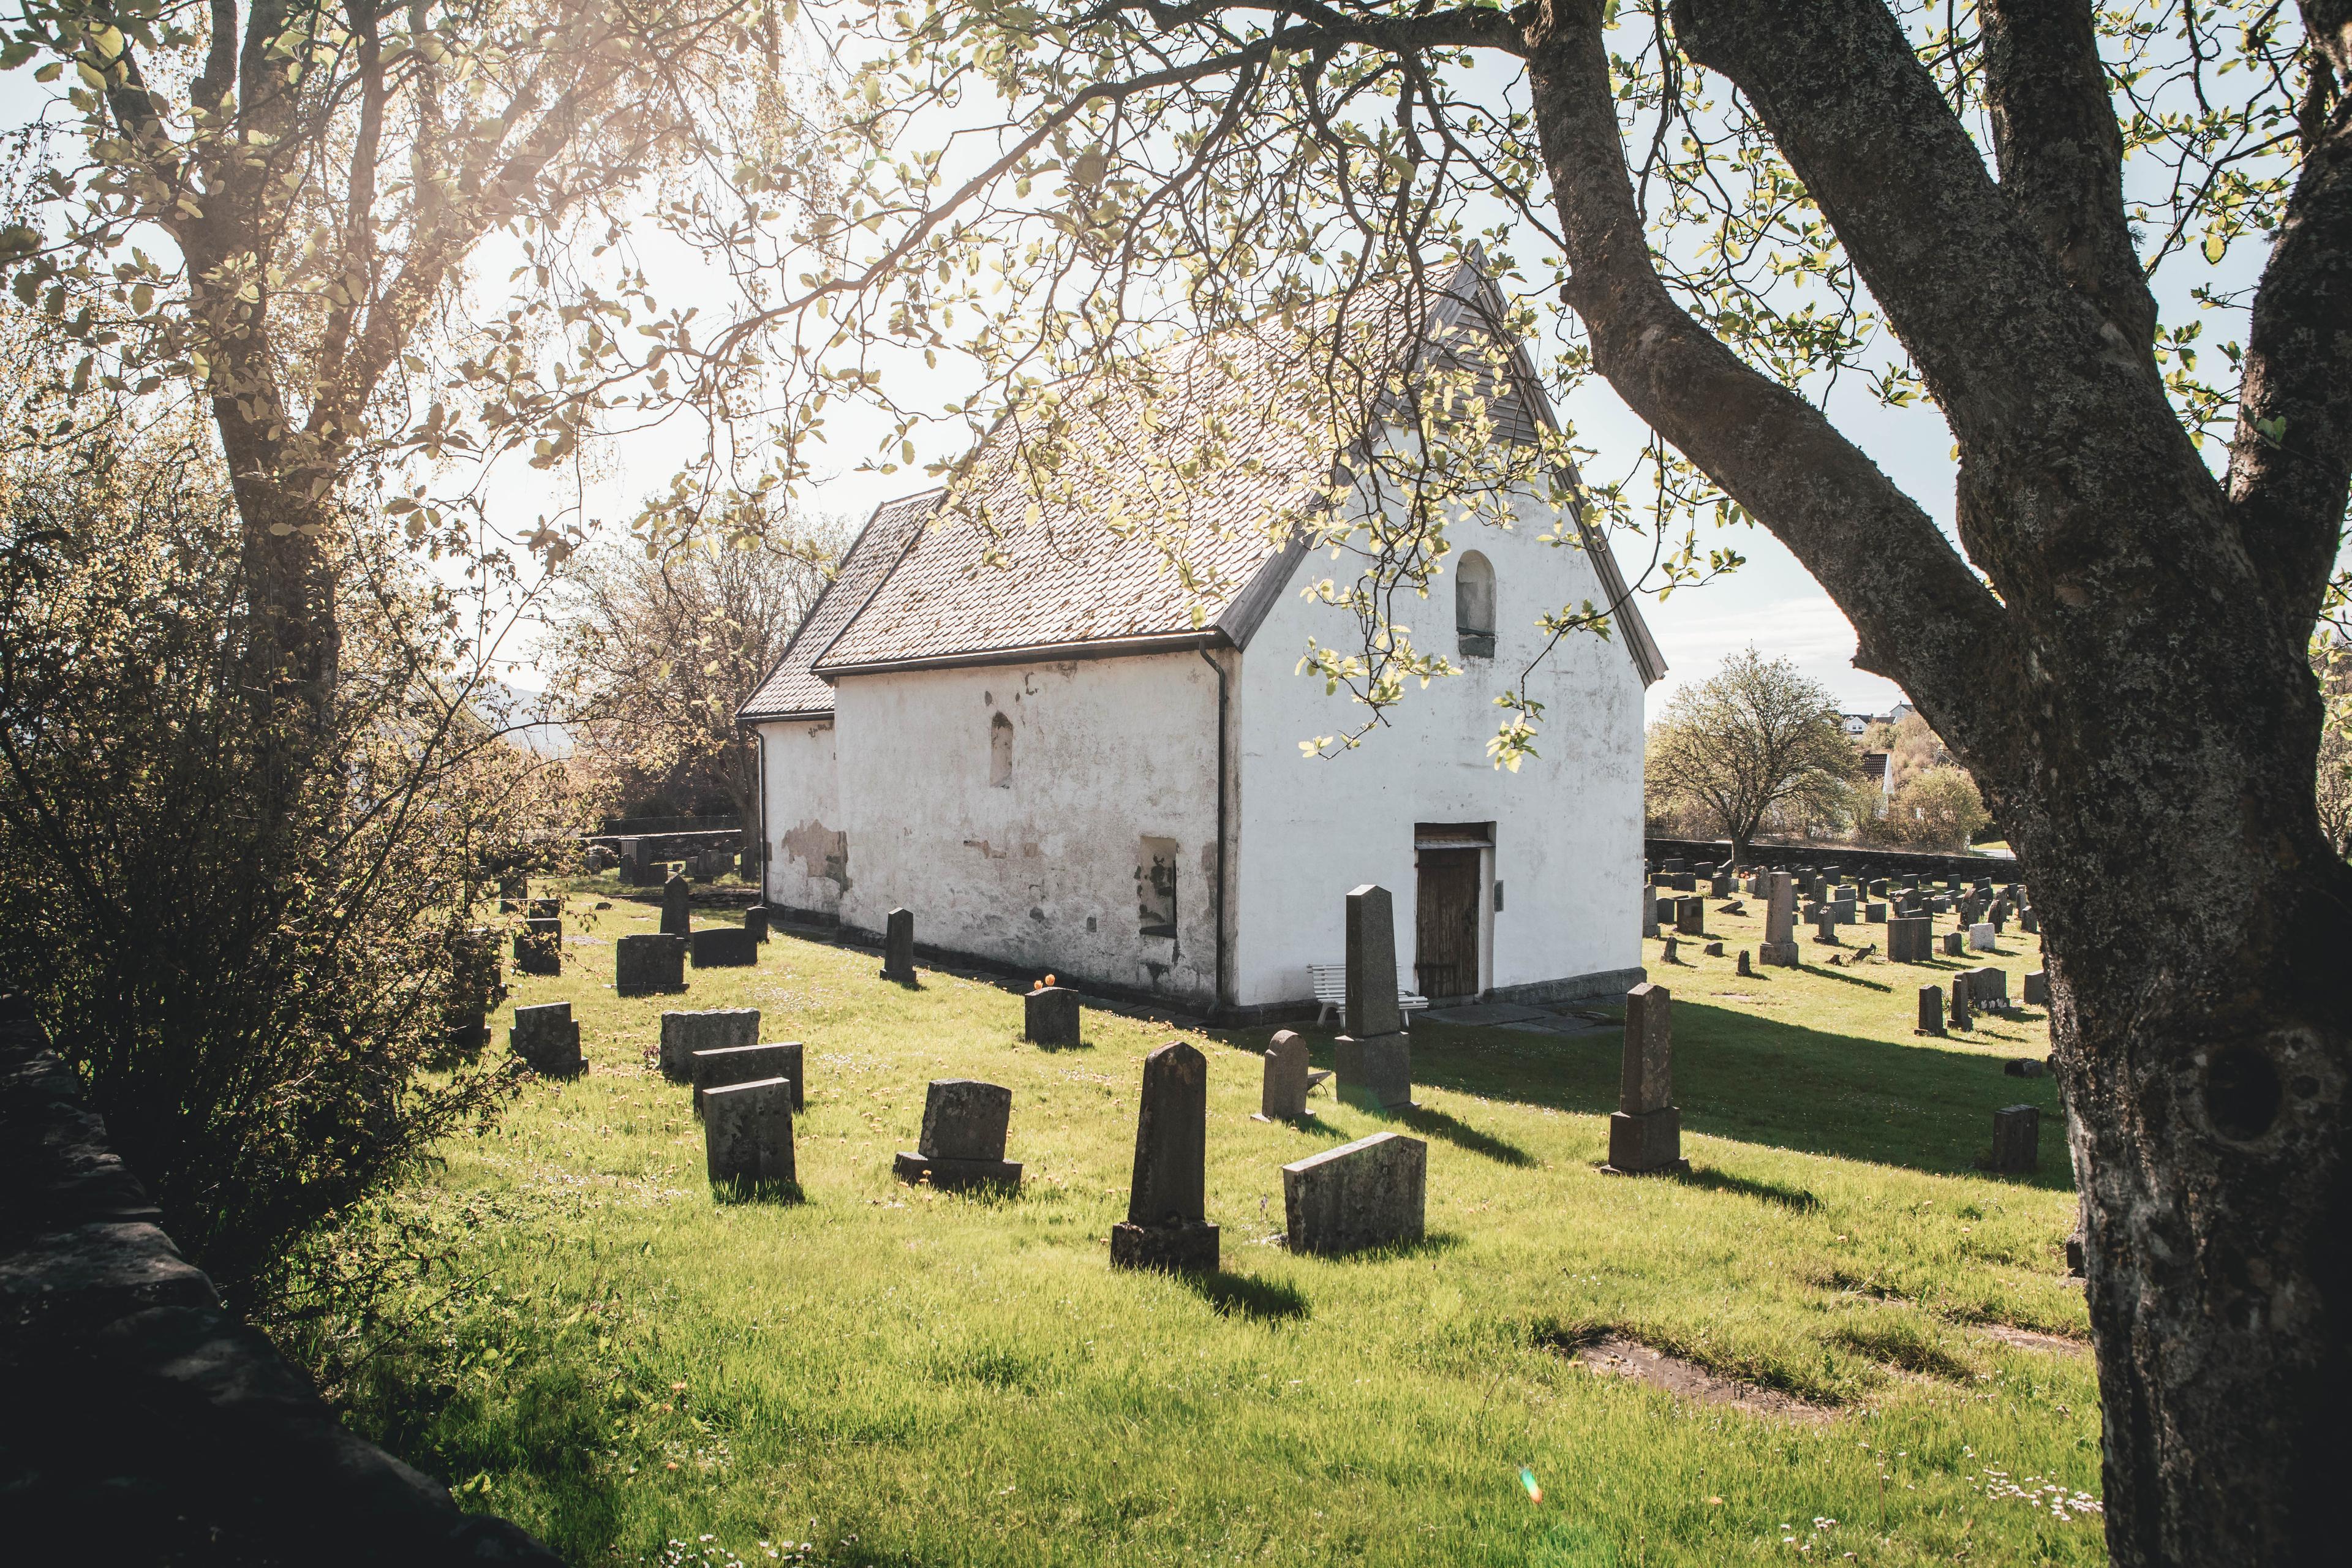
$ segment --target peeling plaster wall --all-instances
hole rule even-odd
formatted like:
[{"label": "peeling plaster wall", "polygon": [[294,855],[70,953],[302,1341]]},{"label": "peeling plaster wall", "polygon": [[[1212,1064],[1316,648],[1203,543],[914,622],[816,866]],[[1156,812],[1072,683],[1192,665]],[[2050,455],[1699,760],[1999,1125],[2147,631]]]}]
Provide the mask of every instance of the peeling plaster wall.
[{"label": "peeling plaster wall", "polygon": [[[912,910],[918,942],[1033,969],[1125,985],[1205,1007],[1214,988],[1213,906],[1206,867],[1213,862],[1216,771],[1214,675],[1194,653],[845,678],[836,684],[839,792],[855,873],[839,910],[845,924],[879,931],[893,906]],[[1175,935],[1144,936],[1144,894],[1152,883],[1144,838],[1175,841]],[[1000,713],[1011,721],[1012,771],[1006,785],[992,785],[992,733]]]},{"label": "peeling plaster wall", "polygon": [[839,915],[845,888],[855,879],[854,860],[838,806],[835,726],[831,721],[758,725],[762,746],[762,774],[769,854],[763,897],[771,905],[831,917]]},{"label": "peeling plaster wall", "polygon": [[[1456,530],[1451,561],[1475,548],[1495,566],[1496,654],[1468,659],[1456,653],[1453,574],[1433,579],[1430,597],[1403,610],[1420,647],[1443,650],[1467,673],[1409,688],[1403,704],[1356,750],[1321,760],[1302,756],[1299,742],[1357,728],[1367,711],[1295,669],[1309,638],[1346,650],[1361,644],[1351,615],[1300,598],[1299,587],[1355,568],[1325,553],[1308,556],[1251,642],[1236,697],[1241,761],[1234,1000],[1245,1006],[1309,997],[1308,964],[1344,960],[1344,893],[1374,881],[1392,893],[1400,976],[1413,985],[1416,889],[1414,823],[1496,823],[1484,933],[1486,985],[1498,990],[1599,975],[1612,988],[1641,963],[1643,686],[1624,645],[1581,633],[1564,638],[1529,686],[1545,706],[1538,751],[1516,773],[1495,769],[1484,749],[1505,713],[1492,703],[1542,646],[1535,620],[1547,610],[1606,600],[1591,564],[1580,552],[1538,542],[1554,526],[1549,507],[1531,496],[1521,500],[1515,530],[1473,525]],[[1492,910],[1491,880],[1505,884],[1505,910]]]}]

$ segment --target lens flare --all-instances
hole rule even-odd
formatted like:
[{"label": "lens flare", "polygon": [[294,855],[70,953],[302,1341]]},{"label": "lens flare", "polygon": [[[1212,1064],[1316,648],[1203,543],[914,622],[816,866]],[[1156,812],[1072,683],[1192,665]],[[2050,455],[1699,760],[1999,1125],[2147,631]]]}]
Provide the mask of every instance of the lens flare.
[{"label": "lens flare", "polygon": [[1539,1505],[1542,1500],[1542,1491],[1531,1468],[1527,1467],[1522,1467],[1519,1471],[1519,1479],[1532,1503]]}]

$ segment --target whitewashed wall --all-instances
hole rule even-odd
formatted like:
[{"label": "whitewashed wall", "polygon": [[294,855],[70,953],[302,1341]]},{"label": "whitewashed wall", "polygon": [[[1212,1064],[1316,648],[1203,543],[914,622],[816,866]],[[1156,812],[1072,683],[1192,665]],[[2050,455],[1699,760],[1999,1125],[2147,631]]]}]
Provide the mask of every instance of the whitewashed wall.
[{"label": "whitewashed wall", "polygon": [[[835,685],[840,807],[848,836],[848,885],[840,908],[845,923],[878,931],[894,905],[914,910],[918,942],[1036,970],[1120,984],[1205,1006],[1213,996],[1216,680],[1195,653],[1048,664],[845,677]],[[1145,836],[1176,841],[1178,933],[1174,938],[1140,936],[1137,877]],[[991,724],[999,712],[1013,720],[1013,768],[1008,788],[990,784]]]},{"label": "whitewashed wall", "polygon": [[1534,622],[1544,611],[1606,597],[1582,552],[1538,541],[1552,525],[1549,508],[1530,497],[1514,531],[1474,525],[1455,537],[1454,551],[1479,550],[1496,568],[1497,650],[1491,660],[1456,656],[1452,574],[1404,614],[1420,646],[1445,649],[1468,673],[1409,689],[1402,706],[1357,750],[1322,760],[1302,757],[1299,742],[1356,727],[1366,711],[1295,670],[1310,637],[1346,648],[1360,638],[1351,616],[1300,598],[1300,586],[1357,568],[1326,554],[1307,557],[1245,651],[1239,693],[1240,782],[1234,1000],[1244,1006],[1308,996],[1307,965],[1344,958],[1344,895],[1352,886],[1376,881],[1392,893],[1400,974],[1413,984],[1416,822],[1495,822],[1495,850],[1488,877],[1504,882],[1505,910],[1487,908],[1485,984],[1496,990],[1603,977],[1557,994],[1618,986],[1641,963],[1637,903],[1642,881],[1643,685],[1624,645],[1584,635],[1565,638],[1530,684],[1546,707],[1538,751],[1516,773],[1494,768],[1484,750],[1505,712],[1492,704],[1541,645]]},{"label": "whitewashed wall", "polygon": [[845,872],[835,765],[835,724],[830,721],[760,724],[765,830],[769,852],[764,895],[767,902],[797,911],[838,916]]}]

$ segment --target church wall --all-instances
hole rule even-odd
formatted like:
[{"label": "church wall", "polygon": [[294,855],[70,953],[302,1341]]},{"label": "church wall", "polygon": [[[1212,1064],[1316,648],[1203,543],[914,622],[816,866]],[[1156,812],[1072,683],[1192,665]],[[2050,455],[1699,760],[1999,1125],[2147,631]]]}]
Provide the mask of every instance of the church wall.
[{"label": "church wall", "polygon": [[1187,654],[844,677],[835,687],[839,787],[850,874],[839,911],[845,924],[879,932],[894,905],[912,910],[918,943],[1205,1007],[1213,994],[1216,679],[1207,664]]},{"label": "church wall", "polygon": [[[1235,1002],[1255,1006],[1309,996],[1308,965],[1344,959],[1344,894],[1359,883],[1378,882],[1392,893],[1400,978],[1415,989],[1416,823],[1494,823],[1493,851],[1481,864],[1482,989],[1539,997],[1618,991],[1639,979],[1643,687],[1623,644],[1580,633],[1564,638],[1529,684],[1545,707],[1538,752],[1515,773],[1495,769],[1485,749],[1506,713],[1493,702],[1541,647],[1540,614],[1604,598],[1592,566],[1578,550],[1539,542],[1553,525],[1549,507],[1529,497],[1513,531],[1472,524],[1456,533],[1451,568],[1474,548],[1495,568],[1494,657],[1473,658],[1457,651],[1454,571],[1433,580],[1431,596],[1401,612],[1421,647],[1442,649],[1467,673],[1407,688],[1403,703],[1355,750],[1319,759],[1302,755],[1299,742],[1359,728],[1369,711],[1296,669],[1310,638],[1342,650],[1361,643],[1352,615],[1300,598],[1299,587],[1355,568],[1325,553],[1307,557],[1245,651],[1240,683]],[[1503,909],[1494,910],[1494,881],[1503,883]]]},{"label": "church wall", "polygon": [[855,878],[838,802],[834,722],[824,721],[758,725],[768,854],[764,889],[766,902],[803,915],[829,919],[838,917],[844,888]]}]

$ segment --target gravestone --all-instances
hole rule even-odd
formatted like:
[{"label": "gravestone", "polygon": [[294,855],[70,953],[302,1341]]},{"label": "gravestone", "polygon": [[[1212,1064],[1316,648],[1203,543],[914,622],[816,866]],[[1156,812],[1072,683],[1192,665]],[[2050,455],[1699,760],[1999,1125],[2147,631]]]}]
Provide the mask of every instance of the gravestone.
[{"label": "gravestone", "polygon": [[1365,884],[1346,894],[1345,935],[1345,999],[1343,1020],[1346,1033],[1360,1039],[1395,1034],[1403,1026],[1398,997],[1392,902],[1389,890],[1375,884]]},{"label": "gravestone", "polygon": [[981,1185],[1017,1190],[1022,1178],[1022,1164],[1003,1159],[1013,1093],[1009,1088],[972,1079],[947,1079],[929,1082],[918,1152],[898,1152],[893,1165],[898,1178],[909,1184],[928,1179],[932,1186],[950,1190]]},{"label": "gravestone", "polygon": [[1979,921],[1969,924],[1968,934],[1968,946],[1974,951],[1988,952],[1996,951],[1996,929],[1990,922]]},{"label": "gravestone", "polygon": [[1886,879],[1875,879],[1868,881],[1867,888],[1869,897],[1874,900],[1886,900],[1890,894],[1890,884]]},{"label": "gravestone", "polygon": [[1822,944],[1833,946],[1842,944],[1836,931],[1837,921],[1833,910],[1825,909],[1820,915],[1815,928],[1817,941]]},{"label": "gravestone", "polygon": [[1983,966],[1969,972],[1970,979],[1969,993],[1971,1006],[1975,1008],[2005,1011],[2008,1005],[2007,971],[1995,966]]},{"label": "gravestone", "polygon": [[1671,993],[1664,987],[1645,982],[1627,993],[1621,1074],[1621,1105],[1611,1117],[1609,1172],[1633,1174],[1688,1169],[1679,1152],[1679,1110],[1673,1104]]},{"label": "gravestone", "polygon": [[1795,879],[1786,872],[1775,872],[1770,876],[1765,936],[1757,952],[1762,964],[1795,967],[1798,962],[1797,945],[1793,939],[1795,903]]},{"label": "gravestone", "polygon": [[709,928],[692,932],[690,942],[692,961],[695,969],[757,966],[759,942],[749,930],[739,928]]},{"label": "gravestone", "polygon": [[[520,973],[536,976],[560,975],[562,968],[560,921],[527,921],[527,928],[514,932],[512,946],[513,963]],[[542,925],[558,927],[555,932],[534,929]]]},{"label": "gravestone", "polygon": [[1869,902],[1864,907],[1864,919],[1869,923],[1886,923],[1889,919],[1889,906],[1883,902]]},{"label": "gravestone", "polygon": [[489,931],[477,927],[452,939],[450,984],[443,1006],[444,1038],[449,1049],[469,1063],[478,1059],[480,1052],[489,1042],[488,1013],[505,994],[498,946]]},{"label": "gravestone", "polygon": [[1695,874],[1686,871],[1676,874],[1669,879],[1671,886],[1677,891],[1683,893],[1692,893],[1696,891],[1696,879]]},{"label": "gravestone", "polygon": [[1641,935],[1645,940],[1655,939],[1659,933],[1659,903],[1654,885],[1644,884],[1642,894]]},{"label": "gravestone", "polygon": [[616,863],[617,858],[608,847],[602,845],[591,845],[586,851],[586,864],[591,874],[594,875],[612,868]]},{"label": "gravestone", "polygon": [[2043,1061],[2035,1058],[2012,1058],[2004,1064],[2003,1070],[2006,1076],[2023,1078],[2038,1078],[2043,1076],[2046,1070]]},{"label": "gravestone", "polygon": [[764,906],[755,906],[746,911],[744,917],[744,929],[749,932],[755,942],[763,943],[769,940],[770,911]]},{"label": "gravestone", "polygon": [[1079,994],[1068,986],[1040,986],[1030,991],[1024,997],[1024,1039],[1039,1045],[1074,1047],[1082,1044],[1082,1006]]},{"label": "gravestone", "polygon": [[1702,898],[1691,897],[1678,900],[1676,928],[1679,934],[1703,937],[1706,934],[1705,929],[1705,902]]},{"label": "gravestone", "polygon": [[1678,938],[1675,936],[1668,936],[1664,939],[1661,959],[1662,963],[1671,965],[1678,963]]},{"label": "gravestone", "polygon": [[1917,1029],[1927,1034],[1940,1036],[1946,1032],[1942,988],[1932,983],[1919,987],[1917,997]]},{"label": "gravestone", "polygon": [[1852,924],[1857,921],[1857,904],[1853,899],[1843,897],[1832,900],[1831,907],[1836,922],[1840,924]]},{"label": "gravestone", "polygon": [[1660,861],[1659,868],[1662,872],[1672,873],[1678,873],[1685,869],[1685,862],[1679,858],[1670,858]]},{"label": "gravestone", "polygon": [[2023,976],[2022,999],[2026,1005],[2046,1007],[2050,1003],[2046,971],[2032,971]]},{"label": "gravestone", "polygon": [[1336,1255],[1365,1248],[1420,1241],[1424,1234],[1426,1194],[1426,1143],[1420,1140],[1385,1131],[1282,1166],[1286,1215],[1286,1246],[1293,1252]]},{"label": "gravestone", "polygon": [[793,1108],[796,1112],[804,1109],[803,1063],[804,1048],[801,1042],[736,1045],[694,1051],[688,1057],[695,1109],[699,1113],[709,1089],[724,1085],[777,1078],[791,1084]]},{"label": "gravestone", "polygon": [[1219,1230],[1204,1217],[1206,1060],[1195,1047],[1176,1040],[1146,1057],[1139,1105],[1129,1218],[1113,1226],[1109,1250],[1113,1268],[1214,1272],[1218,1268]]},{"label": "gravestone", "polygon": [[638,934],[620,936],[615,942],[615,994],[629,996],[685,990],[685,940],[672,935]]},{"label": "gravestone", "polygon": [[1718,874],[1711,879],[1712,896],[1720,899],[1729,898],[1737,895],[1737,879],[1727,874]]},{"label": "gravestone", "polygon": [[761,1015],[757,1009],[667,1012],[661,1015],[658,1056],[659,1068],[667,1078],[677,1082],[691,1082],[693,1058],[698,1053],[735,1049],[754,1046],[759,1040]]},{"label": "gravestone", "polygon": [[1963,972],[1953,976],[1950,984],[1949,1025],[1955,1030],[1972,1029],[1973,1001],[1969,973]]},{"label": "gravestone", "polygon": [[549,1077],[573,1077],[585,1068],[580,1047],[580,1025],[572,1019],[570,1003],[556,1003],[517,1009],[509,1038],[511,1052],[538,1073]]},{"label": "gravestone", "polygon": [[1942,943],[1943,952],[1946,956],[1956,957],[1965,956],[1966,947],[1966,935],[1958,931],[1945,933]]},{"label": "gravestone", "polygon": [[1744,977],[1752,977],[1754,973],[1751,964],[1749,951],[1742,948],[1738,953],[1738,973]]},{"label": "gravestone", "polygon": [[745,1187],[793,1184],[796,1180],[793,1143],[792,1084],[779,1078],[711,1087],[702,1098],[708,1178],[712,1184]]},{"label": "gravestone", "polygon": [[1653,929],[1649,934],[1654,936],[1657,934],[1656,927],[1675,921],[1677,918],[1678,900],[1671,896],[1656,899],[1653,906],[1652,914]]},{"label": "gravestone", "polygon": [[663,934],[687,938],[691,932],[690,892],[687,879],[682,874],[673,871],[663,884],[663,909],[659,929]]},{"label": "gravestone", "polygon": [[1725,943],[1720,941],[1711,941],[1705,945],[1703,952],[1706,956],[1717,957],[1723,957],[1726,952]]},{"label": "gravestone", "polygon": [[1992,1152],[1987,1168],[1997,1173],[2031,1173],[2038,1169],[2038,1144],[2041,1113],[2037,1106],[2021,1104],[2001,1108],[1993,1113]]},{"label": "gravestone", "polygon": [[1306,1100],[1312,1083],[1309,1052],[1306,1041],[1295,1032],[1286,1030],[1276,1033],[1265,1052],[1261,1110],[1255,1119],[1268,1121],[1298,1120],[1306,1116]]},{"label": "gravestone", "polygon": [[2039,931],[2038,910],[2029,906],[2020,910],[2019,921],[2021,932],[2028,934],[2038,934]]},{"label": "gravestone", "polygon": [[903,984],[915,983],[913,917],[910,910],[897,907],[888,912],[886,925],[885,961],[880,978]]}]

